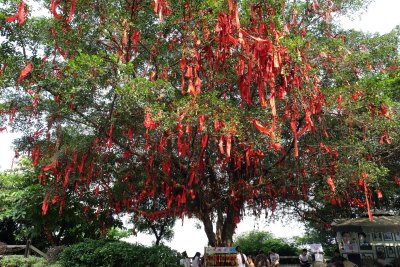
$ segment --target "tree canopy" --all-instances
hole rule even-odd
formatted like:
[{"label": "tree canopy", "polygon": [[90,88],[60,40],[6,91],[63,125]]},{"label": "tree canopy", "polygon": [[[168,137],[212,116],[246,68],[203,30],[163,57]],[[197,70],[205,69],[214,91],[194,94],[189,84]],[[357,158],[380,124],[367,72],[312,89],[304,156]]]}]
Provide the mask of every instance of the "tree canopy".
[{"label": "tree canopy", "polygon": [[[1,6],[0,23],[2,37],[0,54],[1,130],[21,131],[24,135],[17,143],[17,154],[28,154],[46,191],[42,206],[44,216],[50,205],[58,205],[61,211],[69,206],[66,189],[70,188],[82,198],[89,195],[100,200],[92,207],[99,211],[112,209],[109,215],[129,212],[152,221],[164,217],[194,216],[202,220],[210,244],[231,242],[235,227],[247,210],[256,215],[279,208],[286,213],[296,213],[303,218],[317,218],[321,209],[332,206],[349,207],[370,212],[384,191],[399,185],[397,176],[398,128],[398,29],[384,36],[371,36],[355,32],[345,32],[334,24],[332,16],[361,8],[365,2],[360,0],[302,1],[247,0],[205,1],[129,0],[119,1],[63,0],[35,1],[48,15],[33,14],[24,1],[7,1]],[[156,203],[162,196],[167,202],[166,208],[159,210],[143,210],[143,203],[151,199]]]}]

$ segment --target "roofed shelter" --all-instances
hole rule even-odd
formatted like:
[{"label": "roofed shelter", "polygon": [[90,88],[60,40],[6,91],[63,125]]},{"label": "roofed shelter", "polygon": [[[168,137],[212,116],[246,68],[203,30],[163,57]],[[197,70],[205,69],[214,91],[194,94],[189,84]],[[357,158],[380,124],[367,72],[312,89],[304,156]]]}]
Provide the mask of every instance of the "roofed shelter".
[{"label": "roofed shelter", "polygon": [[400,232],[400,216],[373,216],[371,221],[367,218],[355,218],[344,220],[337,221],[333,225],[335,229],[341,232],[345,231],[346,232],[374,232],[378,231],[383,232]]},{"label": "roofed shelter", "polygon": [[345,257],[354,262],[359,266],[364,266],[363,262],[370,260],[374,261],[380,258],[384,258],[390,261],[396,258],[400,258],[400,216],[391,215],[387,213],[375,213],[371,222],[368,217],[363,217],[339,220],[336,220],[332,225],[336,232],[336,240],[339,245],[340,252]]}]

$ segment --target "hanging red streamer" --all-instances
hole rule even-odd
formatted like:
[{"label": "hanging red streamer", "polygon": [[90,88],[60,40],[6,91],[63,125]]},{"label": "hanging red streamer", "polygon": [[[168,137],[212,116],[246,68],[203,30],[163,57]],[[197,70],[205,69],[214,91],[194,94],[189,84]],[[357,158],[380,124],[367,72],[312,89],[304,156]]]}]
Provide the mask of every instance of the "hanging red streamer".
[{"label": "hanging red streamer", "polygon": [[77,0],[71,0],[71,3],[69,15],[67,19],[67,23],[70,23],[72,19],[74,12]]},{"label": "hanging red streamer", "polygon": [[398,176],[394,176],[394,181],[397,186],[400,186],[400,181]]},{"label": "hanging red streamer", "polygon": [[25,18],[27,14],[27,9],[25,5],[24,1],[20,1],[18,5],[18,10],[16,15],[4,18],[7,20],[5,21],[11,22],[17,19],[20,26],[21,25],[24,23]]},{"label": "hanging red streamer", "polygon": [[148,107],[147,109],[146,107],[145,111],[146,115],[144,123],[144,125],[146,128],[155,129],[156,127],[156,122],[155,124],[152,118]]},{"label": "hanging red streamer", "polygon": [[25,68],[24,68],[20,74],[19,78],[18,79],[17,84],[20,84],[24,79],[31,71],[32,67],[32,63],[28,63]]},{"label": "hanging red streamer", "polygon": [[366,201],[366,202],[368,213],[369,220],[372,221],[372,214],[370,205],[369,196],[367,185],[367,176],[366,172],[364,172],[362,173],[363,183],[364,190]]},{"label": "hanging red streamer", "polygon": [[335,186],[333,179],[331,176],[328,176],[327,181],[328,185],[329,185],[332,192],[335,192],[336,189]]},{"label": "hanging red streamer", "polygon": [[61,1],[62,0],[51,0],[50,9],[53,15],[56,19],[61,20],[62,18],[57,12],[57,8]]},{"label": "hanging red streamer", "polygon": [[171,15],[171,11],[168,4],[167,0],[153,0],[154,12],[158,15],[161,22],[163,21],[163,17]]},{"label": "hanging red streamer", "polygon": [[47,214],[49,204],[47,198],[49,197],[46,195],[43,201],[42,206],[42,215],[46,215],[46,212]]}]

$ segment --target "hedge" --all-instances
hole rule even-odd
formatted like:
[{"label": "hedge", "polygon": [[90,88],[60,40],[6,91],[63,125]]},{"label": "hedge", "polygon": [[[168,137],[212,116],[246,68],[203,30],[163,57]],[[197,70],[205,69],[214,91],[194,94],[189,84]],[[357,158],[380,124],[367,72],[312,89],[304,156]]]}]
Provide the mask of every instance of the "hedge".
[{"label": "hedge", "polygon": [[32,256],[26,258],[22,256],[4,256],[0,261],[0,267],[61,267],[61,265],[57,264],[50,264],[46,259]]},{"label": "hedge", "polygon": [[160,246],[147,247],[140,245],[136,245],[121,241],[93,240],[87,240],[84,242],[69,246],[60,254],[59,261],[63,266],[74,267],[94,267],[129,267],[133,266],[138,267],[178,267],[179,256],[178,252],[162,245]]}]

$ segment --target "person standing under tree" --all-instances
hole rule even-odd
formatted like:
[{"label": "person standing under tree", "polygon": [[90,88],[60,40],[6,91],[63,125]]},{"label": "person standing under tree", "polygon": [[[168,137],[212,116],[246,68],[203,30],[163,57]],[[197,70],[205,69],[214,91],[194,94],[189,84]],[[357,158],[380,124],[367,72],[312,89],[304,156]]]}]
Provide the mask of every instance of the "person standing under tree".
[{"label": "person standing under tree", "polygon": [[299,259],[300,265],[302,267],[310,267],[310,265],[309,258],[307,253],[307,249],[303,249],[302,252],[303,253],[299,255]]},{"label": "person standing under tree", "polygon": [[180,265],[186,267],[191,267],[191,263],[190,259],[187,254],[185,250],[182,254],[182,259],[180,261]]},{"label": "person standing under tree", "polygon": [[269,260],[267,256],[264,252],[260,251],[256,257],[255,259],[255,263],[256,267],[270,267]]},{"label": "person standing under tree", "polygon": [[336,249],[334,253],[334,255],[331,259],[331,264],[329,265],[334,266],[338,267],[336,266],[343,264],[343,262],[347,260],[347,259],[340,255],[340,253],[339,249]]},{"label": "person standing under tree", "polygon": [[237,254],[236,259],[236,266],[239,267],[246,267],[246,263],[247,259],[246,255],[243,253],[242,252],[240,246],[237,246],[236,249]]},{"label": "person standing under tree", "polygon": [[253,261],[253,257],[249,255],[247,258],[247,266],[250,267],[255,267],[255,265]]},{"label": "person standing under tree", "polygon": [[277,250],[273,249],[271,250],[270,259],[271,263],[271,267],[278,267],[279,265],[279,254],[275,251]]},{"label": "person standing under tree", "polygon": [[196,252],[196,253],[192,260],[192,267],[200,267],[201,265],[200,254],[201,256],[200,252]]}]

